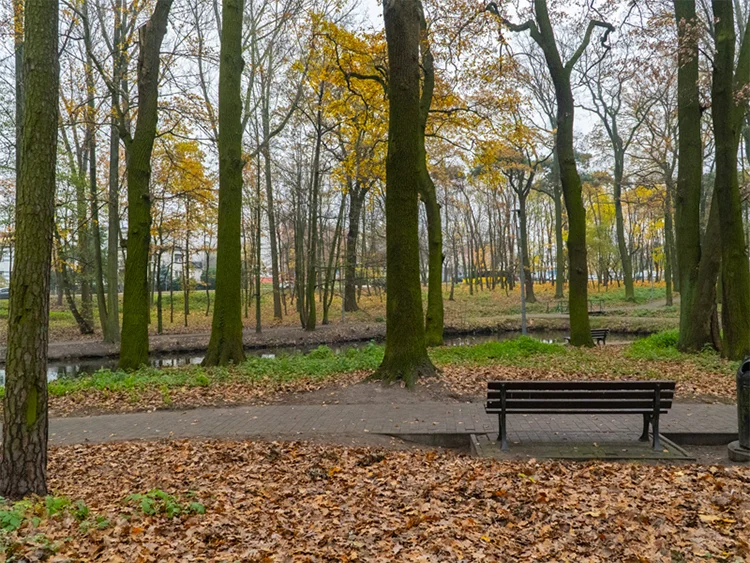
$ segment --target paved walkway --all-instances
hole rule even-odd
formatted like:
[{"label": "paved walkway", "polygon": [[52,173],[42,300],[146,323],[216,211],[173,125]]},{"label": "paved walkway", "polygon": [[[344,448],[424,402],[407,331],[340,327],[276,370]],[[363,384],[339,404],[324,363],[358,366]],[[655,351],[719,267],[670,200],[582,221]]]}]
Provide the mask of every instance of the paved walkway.
[{"label": "paved walkway", "polygon": [[[259,437],[284,439],[331,435],[371,433],[378,434],[497,433],[497,417],[485,415],[482,403],[456,403],[419,402],[410,404],[399,403],[383,404],[283,405],[199,409],[183,411],[163,411],[75,418],[55,418],[50,421],[50,440],[55,445],[139,439],[209,437],[216,438],[244,438]],[[640,416],[580,415],[544,416],[517,415],[508,417],[510,440],[553,441],[595,436],[606,433],[627,434],[633,438],[640,435],[642,421]],[[674,437],[696,435],[717,436],[718,443],[730,441],[737,432],[736,406],[730,405],[690,404],[678,403],[661,420],[661,433]]]}]

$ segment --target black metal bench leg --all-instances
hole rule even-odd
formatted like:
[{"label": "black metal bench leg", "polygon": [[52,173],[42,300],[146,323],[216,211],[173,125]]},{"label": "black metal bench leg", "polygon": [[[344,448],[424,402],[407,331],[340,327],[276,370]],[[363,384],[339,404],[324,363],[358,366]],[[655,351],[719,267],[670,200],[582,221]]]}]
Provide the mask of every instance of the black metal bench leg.
[{"label": "black metal bench leg", "polygon": [[660,406],[661,394],[660,386],[657,382],[654,392],[654,404],[652,418],[651,418],[653,434],[653,450],[661,450],[661,447],[659,433],[659,420],[661,408]]},{"label": "black metal bench leg", "polygon": [[650,422],[651,416],[650,414],[643,414],[643,431],[641,437],[640,435],[639,441],[646,442],[648,441],[649,426]]},{"label": "black metal bench leg", "polygon": [[499,413],[499,434],[498,439],[501,443],[501,451],[508,451],[507,433],[506,422],[506,417],[504,413]]},{"label": "black metal bench leg", "polygon": [[661,450],[661,447],[659,433],[659,415],[658,413],[654,415],[652,422],[653,432],[653,450]]}]

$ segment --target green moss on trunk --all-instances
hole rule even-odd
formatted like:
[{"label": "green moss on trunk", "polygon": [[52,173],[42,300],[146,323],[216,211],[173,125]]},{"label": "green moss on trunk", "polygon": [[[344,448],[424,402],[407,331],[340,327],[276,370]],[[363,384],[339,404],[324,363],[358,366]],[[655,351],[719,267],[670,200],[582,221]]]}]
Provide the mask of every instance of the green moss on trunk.
[{"label": "green moss on trunk", "polygon": [[128,152],[127,180],[128,202],[128,232],[123,303],[123,325],[119,364],[121,369],[134,369],[148,362],[149,352],[148,329],[150,309],[148,275],[151,217],[151,202],[149,189],[151,172],[151,158],[158,118],[158,87],[161,44],[166,33],[168,16],[173,0],[158,0],[152,16],[139,30],[140,48],[138,67],[138,90],[139,108],[135,131],[132,139],[126,138],[126,145]]},{"label": "green moss on trunk", "polygon": [[222,31],[220,61],[219,96],[219,201],[215,299],[210,341],[203,364],[207,366],[241,363],[244,359],[242,313],[242,261],[241,242],[242,178],[243,162],[241,149],[242,137],[242,126],[241,77],[244,64],[242,58],[242,0],[222,0]]},{"label": "green moss on trunk", "polygon": [[420,194],[426,210],[428,245],[428,293],[425,326],[425,341],[427,346],[439,346],[443,344],[444,314],[442,287],[443,246],[441,214],[434,183],[428,170],[425,139],[430,108],[432,104],[435,84],[434,59],[431,51],[426,22],[423,15],[420,19],[420,45],[423,80],[420,101],[420,119],[419,156]]},{"label": "green moss on trunk", "polygon": [[386,170],[386,215],[387,305],[386,351],[383,362],[373,377],[387,381],[402,381],[412,388],[419,377],[435,374],[435,370],[426,352],[419,269],[418,217],[418,193],[423,156],[420,146],[420,74],[419,63],[421,4],[418,0],[385,1],[384,14],[388,50],[389,72],[389,131]]},{"label": "green moss on trunk", "polygon": [[735,47],[736,39],[732,3],[721,0],[713,0],[712,5],[716,20],[715,37],[716,52],[714,57],[711,108],[716,150],[716,170],[714,196],[717,200],[721,222],[722,325],[723,329],[722,354],[727,358],[738,360],[750,353],[750,271],[743,224],[742,205],[737,173],[737,156],[742,126],[747,104],[738,101],[750,80],[750,39],[746,33],[741,46],[735,73]]}]

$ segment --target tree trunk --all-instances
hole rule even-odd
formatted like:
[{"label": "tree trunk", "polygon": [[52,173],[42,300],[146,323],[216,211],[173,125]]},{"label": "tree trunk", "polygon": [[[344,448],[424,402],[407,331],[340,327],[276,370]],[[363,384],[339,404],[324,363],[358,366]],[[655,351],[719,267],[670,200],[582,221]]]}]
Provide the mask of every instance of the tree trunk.
[{"label": "tree trunk", "polygon": [[527,205],[526,195],[519,195],[519,210],[520,232],[521,239],[520,243],[521,249],[522,266],[524,270],[525,294],[525,300],[529,303],[536,303],[536,298],[534,292],[534,283],[532,275],[528,245]]},{"label": "tree trunk", "polygon": [[358,310],[356,287],[357,283],[357,243],[359,236],[361,212],[364,200],[366,196],[368,189],[361,186],[359,178],[354,181],[353,189],[350,189],[350,201],[348,219],[348,227],[345,257],[345,273],[344,306],[346,312],[354,312]]},{"label": "tree trunk", "polygon": [[435,86],[434,61],[427,33],[426,21],[422,15],[421,19],[420,40],[421,64],[424,78],[420,100],[419,158],[420,192],[426,210],[428,249],[428,292],[425,325],[425,342],[427,346],[439,346],[443,344],[444,312],[442,288],[443,247],[441,214],[434,183],[429,173],[425,143],[426,129]]},{"label": "tree trunk", "polygon": [[242,157],[242,123],[241,78],[244,65],[242,58],[242,0],[223,0],[219,87],[219,199],[215,302],[210,342],[202,365],[211,366],[241,363],[244,359],[242,313],[242,255],[241,242],[242,220],[242,174],[244,163]]},{"label": "tree trunk", "polygon": [[[99,214],[97,176],[96,125],[96,114],[95,87],[93,73],[93,64],[90,53],[87,48],[87,62],[85,72],[85,77],[87,93],[86,138],[88,147],[89,163],[89,200],[90,198],[92,247],[98,314],[105,342],[110,342],[112,338],[108,336],[109,325],[103,271],[100,223]],[[84,44],[91,45],[88,15],[88,0],[86,0],[81,8],[88,16],[84,20],[84,33],[88,36]]]},{"label": "tree trunk", "polygon": [[[118,251],[120,235],[119,210],[119,189],[120,173],[119,169],[120,143],[116,117],[113,113],[111,117],[108,189],[108,236],[107,259],[107,295],[108,325],[104,332],[104,341],[115,343],[120,341],[119,306],[119,262]],[[122,0],[116,0],[114,20],[113,46],[114,50],[113,61],[113,78],[115,85],[119,84],[122,71],[122,55],[121,51],[122,35]],[[116,86],[111,92],[111,101],[112,107],[120,107],[120,93]]]},{"label": "tree trunk", "polygon": [[[625,233],[622,203],[622,187],[624,168],[624,162],[625,152],[623,148],[616,145],[615,150],[614,185],[614,201],[616,221],[616,234],[618,249],[622,266],[623,280],[625,288],[625,299],[628,301],[635,301],[631,256],[625,238]],[[612,142],[621,144],[618,138]]]},{"label": "tree trunk", "polygon": [[128,145],[127,177],[128,181],[128,232],[123,303],[123,325],[119,364],[120,369],[135,369],[148,363],[149,349],[148,331],[149,315],[148,282],[147,275],[149,256],[151,217],[151,201],[149,192],[151,171],[151,158],[158,118],[158,89],[160,50],[167,27],[167,22],[172,0],[158,0],[153,15],[139,30],[140,50],[138,64],[138,93],[139,105],[135,133]]},{"label": "tree trunk", "polygon": [[422,153],[420,149],[420,74],[419,63],[421,4],[420,0],[390,0],[384,3],[384,14],[390,75],[388,84],[389,112],[388,154],[386,164],[386,202],[387,318],[385,356],[374,377],[388,381],[403,380],[407,387],[413,388],[418,378],[435,374],[435,369],[427,354],[425,338],[419,271],[418,194]]},{"label": "tree trunk", "polygon": [[611,25],[591,20],[583,41],[567,63],[562,62],[549,16],[546,0],[534,0],[534,8],[538,29],[534,23],[510,27],[516,31],[529,30],[533,39],[543,50],[555,89],[557,105],[557,131],[555,143],[559,165],[561,182],[568,219],[569,295],[570,343],[575,346],[593,346],[588,313],[588,271],[586,237],[586,214],[581,195],[582,189],[580,177],[577,171],[573,141],[574,105],[570,77],[573,68],[590,41],[593,28],[597,26],[606,28],[608,33],[614,29]]},{"label": "tree trunk", "polygon": [[[280,281],[278,249],[274,204],[270,145],[271,139],[270,116],[269,85],[265,87],[266,91],[263,102],[262,109],[263,144],[262,151],[264,157],[268,223],[272,266],[273,299],[274,307],[274,318],[282,319],[282,311]],[[271,66],[271,59],[269,55],[269,69]]]},{"label": "tree trunk", "polygon": [[91,321],[84,316],[78,309],[75,299],[73,286],[63,252],[63,244],[58,230],[55,228],[55,235],[57,242],[59,261],[60,278],[62,283],[63,292],[67,301],[69,310],[74,318],[81,334],[88,335],[95,333]]},{"label": "tree trunk", "polygon": [[59,5],[57,0],[26,0],[24,5],[26,27],[23,60],[24,92],[21,166],[16,196],[16,259],[10,287],[5,390],[3,405],[3,453],[0,465],[0,494],[5,498],[18,499],[31,494],[47,495],[46,477],[48,428],[47,400],[47,357],[49,314],[49,287],[54,223],[59,86],[58,39],[58,17]]},{"label": "tree trunk", "polygon": [[93,322],[92,300],[90,283],[91,279],[90,271],[91,261],[91,243],[89,235],[89,219],[88,215],[89,207],[86,176],[87,160],[84,156],[83,161],[78,162],[84,165],[78,168],[79,176],[76,181],[77,247],[78,273],[81,301],[81,314],[90,326]]},{"label": "tree trunk", "polygon": [[183,270],[182,268],[184,282],[183,285],[183,302],[184,326],[188,327],[188,319],[190,312],[190,283],[191,279],[190,268],[191,264],[190,257],[190,206],[189,201],[186,202],[185,219],[186,224],[185,241],[185,248],[183,258]]},{"label": "tree trunk", "polygon": [[701,352],[706,345],[719,349],[720,345],[720,336],[716,327],[717,293],[717,280],[721,265],[721,226],[717,202],[713,201],[710,207],[709,219],[703,243],[702,256],[695,279],[692,283],[693,300],[686,328],[680,328],[680,339],[684,341],[680,349],[689,352]]},{"label": "tree trunk", "polygon": [[664,221],[665,235],[664,239],[665,257],[665,271],[666,293],[666,306],[673,306],[673,284],[674,262],[674,247],[672,217],[672,197],[671,182],[667,182],[665,189],[665,198]]},{"label": "tree trunk", "polygon": [[344,196],[341,203],[339,211],[333,238],[329,252],[328,263],[325,274],[323,301],[323,317],[322,324],[325,325],[329,324],[329,320],[328,315],[335,291],[335,280],[336,266],[339,260],[342,235],[342,224],[346,205]]},{"label": "tree trunk", "polygon": [[157,250],[156,263],[156,276],[155,280],[157,296],[156,300],[157,314],[157,334],[163,334],[163,316],[162,281],[161,269],[163,250],[162,242],[161,241]]},{"label": "tree trunk", "polygon": [[743,40],[735,74],[734,68],[736,39],[732,4],[721,0],[713,0],[712,4],[716,21],[715,39],[716,47],[713,72],[711,113],[712,113],[716,152],[715,198],[717,198],[721,225],[722,326],[723,330],[722,356],[734,360],[742,360],[750,351],[750,269],[745,241],[742,213],[742,204],[737,173],[737,157],[746,104],[738,102],[737,97],[741,96],[750,79],[750,37]]},{"label": "tree trunk", "polygon": [[588,272],[586,238],[586,213],[583,205],[581,181],[576,166],[573,142],[574,104],[570,81],[570,71],[562,65],[555,41],[547,10],[546,0],[535,0],[537,18],[540,24],[542,45],[555,87],[557,102],[557,113],[558,127],[556,137],[556,148],[559,161],[560,175],[569,225],[568,241],[569,271],[569,293],[570,343],[575,346],[593,346],[588,315]]},{"label": "tree trunk", "polygon": [[[696,325],[694,320],[708,317],[706,309],[701,310],[715,293],[716,279],[699,281],[699,270],[707,274],[713,270],[708,263],[701,265],[702,261],[713,262],[720,249],[713,254],[701,250],[701,190],[703,149],[701,137],[701,110],[698,87],[699,79],[699,51],[694,29],[699,24],[696,15],[695,0],[674,0],[675,13],[678,29],[678,150],[679,156],[675,211],[677,261],[679,265],[680,287],[680,334],[678,346],[682,351],[699,351],[707,344],[712,344],[711,330],[702,330],[703,323]],[[699,295],[699,286],[706,292]],[[706,242],[713,242],[706,236]]]},{"label": "tree trunk", "polygon": [[315,127],[316,131],[316,139],[312,167],[312,174],[309,231],[308,236],[307,265],[308,269],[306,289],[307,293],[306,300],[307,309],[305,330],[312,331],[316,329],[317,313],[315,294],[317,275],[317,251],[318,235],[317,231],[318,223],[318,213],[320,182],[320,159],[323,137],[322,113],[323,109],[324,83],[321,83],[318,98],[318,107]]},{"label": "tree trunk", "polygon": [[257,163],[256,190],[256,220],[255,243],[256,256],[254,257],[256,265],[255,270],[256,281],[255,304],[256,324],[255,331],[259,334],[262,328],[261,323],[261,171],[260,162],[259,158]]},{"label": "tree trunk", "polygon": [[563,212],[562,189],[560,183],[560,177],[559,166],[556,148],[553,153],[552,171],[553,187],[552,185],[555,217],[555,299],[564,299],[565,270],[565,258],[563,228]]}]

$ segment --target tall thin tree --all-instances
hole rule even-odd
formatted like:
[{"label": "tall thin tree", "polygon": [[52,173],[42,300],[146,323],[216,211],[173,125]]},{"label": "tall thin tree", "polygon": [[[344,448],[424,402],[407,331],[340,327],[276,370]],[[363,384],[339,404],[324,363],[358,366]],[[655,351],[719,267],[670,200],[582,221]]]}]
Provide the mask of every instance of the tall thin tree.
[{"label": "tall thin tree", "polygon": [[555,144],[564,199],[568,217],[569,305],[571,344],[578,346],[593,346],[588,313],[588,271],[586,237],[586,213],[582,198],[582,184],[577,168],[573,141],[574,115],[575,108],[570,74],[588,46],[595,28],[604,29],[600,42],[605,45],[610,32],[615,29],[610,23],[591,19],[581,42],[568,60],[564,62],[561,57],[548,11],[547,0],[533,0],[535,18],[520,24],[513,24],[500,14],[497,4],[493,2],[488,5],[488,10],[499,18],[504,25],[515,32],[529,31],[531,37],[543,51],[549,72],[555,88],[557,107],[557,129]]},{"label": "tall thin tree", "polygon": [[241,80],[244,63],[242,57],[242,28],[243,0],[222,0],[222,26],[220,56],[219,95],[219,133],[218,138],[219,160],[219,198],[215,301],[210,341],[203,364],[208,366],[238,363],[244,360],[242,314],[242,254],[241,249],[242,172],[244,163],[242,156],[242,121]]},{"label": "tall thin tree", "polygon": [[[138,63],[138,93],[139,105],[135,131],[132,137],[126,135],[125,142],[128,153],[127,171],[128,207],[128,230],[123,303],[123,322],[119,366],[123,369],[135,369],[148,362],[149,348],[148,331],[150,302],[149,298],[148,271],[151,219],[150,179],[151,175],[151,159],[158,119],[158,92],[160,57],[160,49],[166,32],[169,13],[173,0],[158,0],[151,18],[139,29],[140,49]],[[121,126],[121,135],[125,132]]]}]

